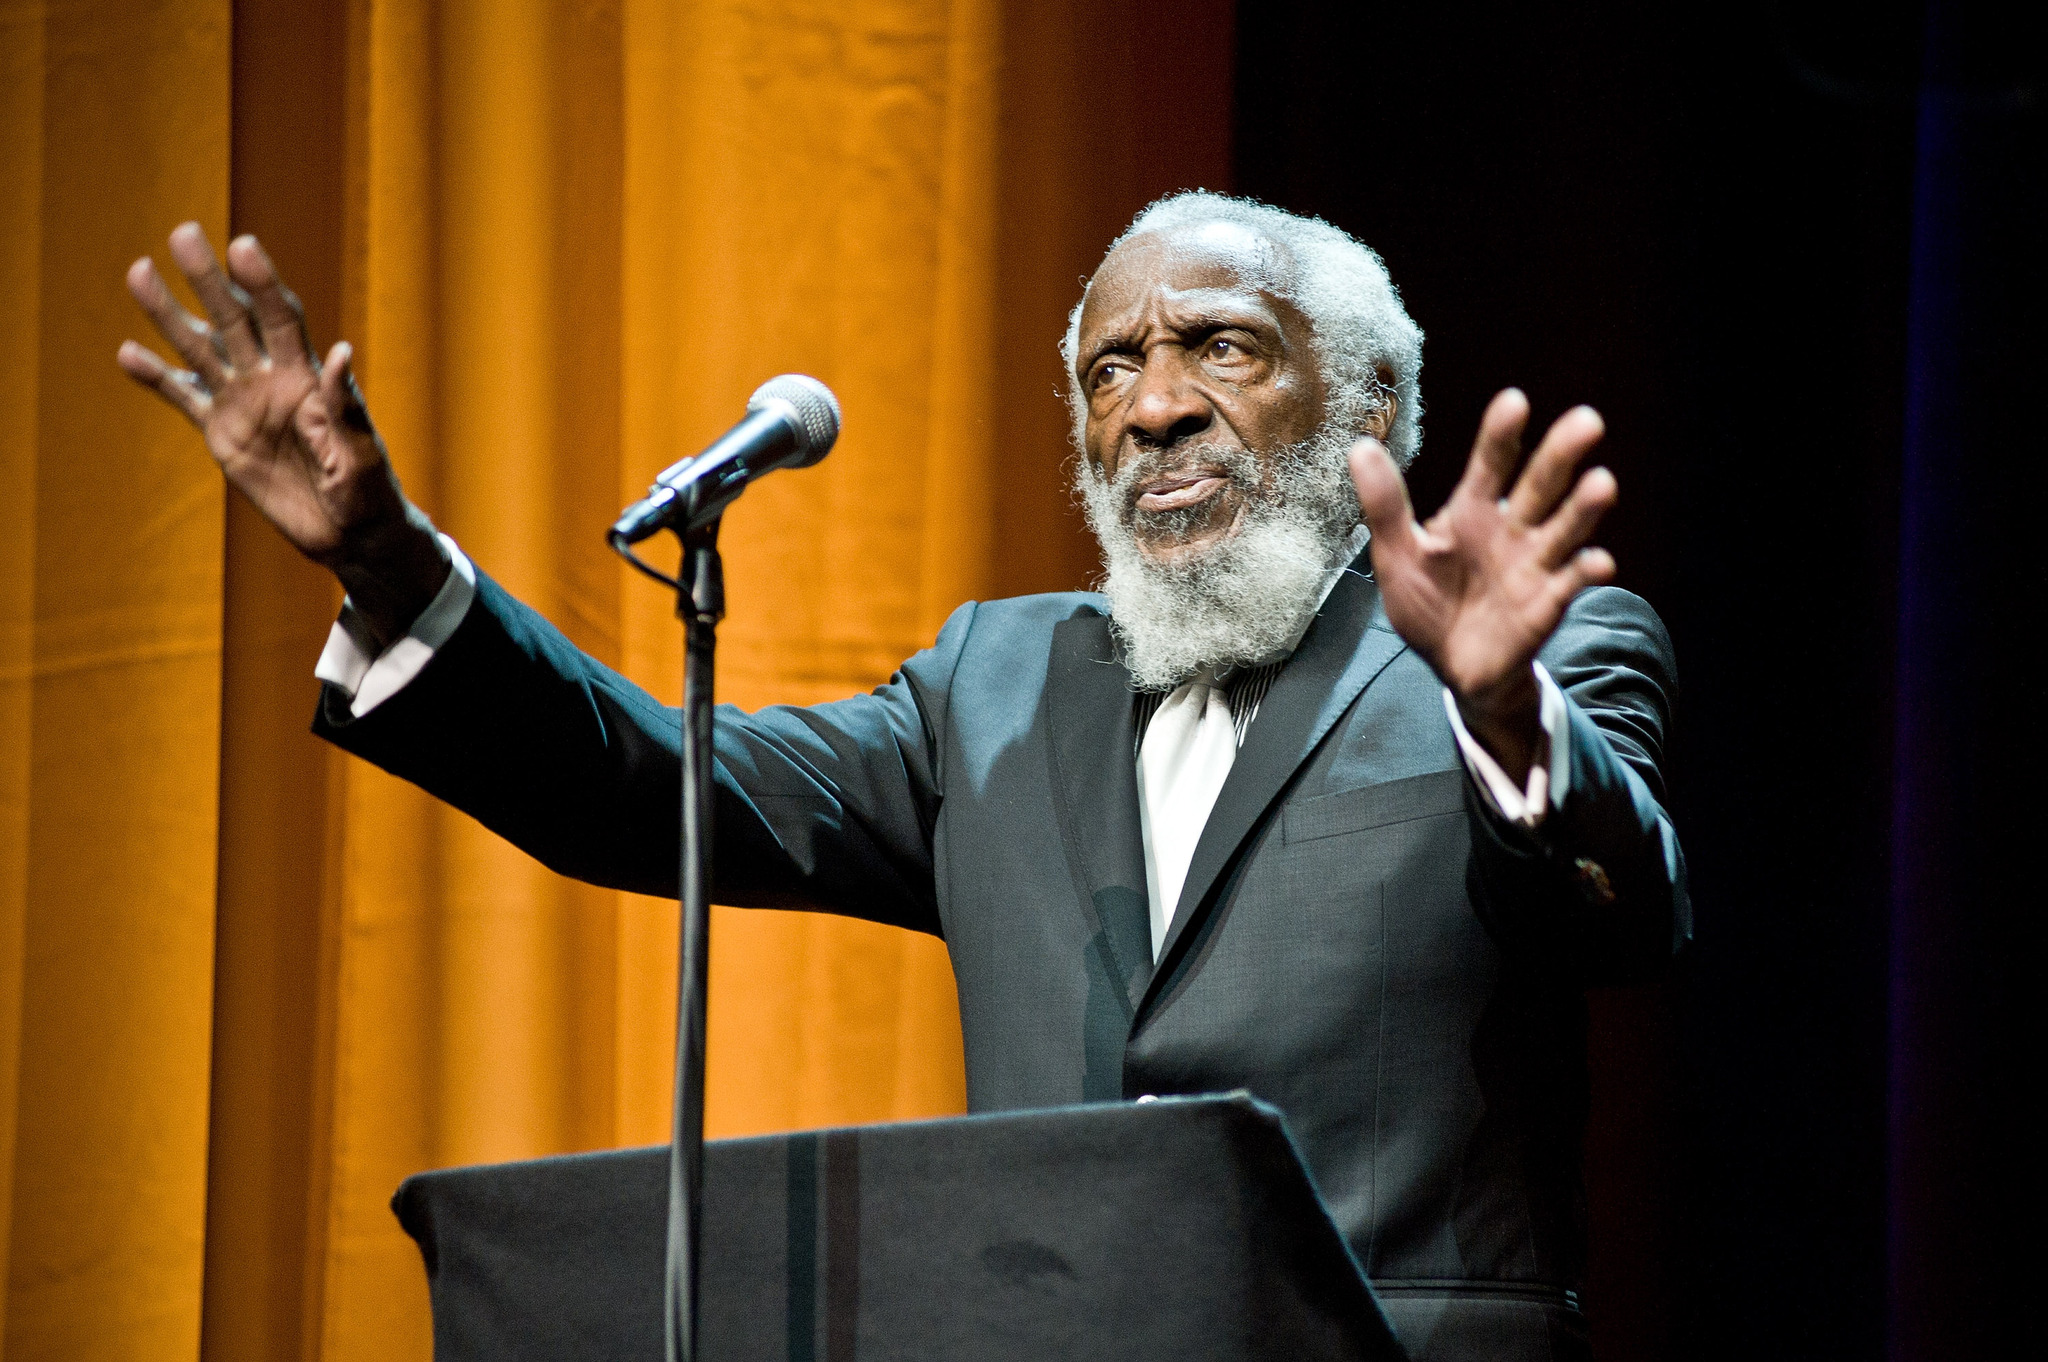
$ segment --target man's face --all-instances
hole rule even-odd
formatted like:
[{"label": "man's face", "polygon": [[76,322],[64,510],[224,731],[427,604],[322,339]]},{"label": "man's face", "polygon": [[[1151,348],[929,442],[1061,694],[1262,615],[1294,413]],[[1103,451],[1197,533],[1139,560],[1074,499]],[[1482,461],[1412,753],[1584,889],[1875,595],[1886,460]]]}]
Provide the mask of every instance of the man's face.
[{"label": "man's face", "polygon": [[1323,419],[1325,390],[1309,340],[1309,323],[1296,307],[1270,290],[1278,249],[1250,229],[1219,223],[1132,238],[1107,257],[1090,284],[1078,334],[1077,377],[1086,405],[1084,454],[1112,482],[1128,466],[1138,475],[1127,517],[1146,555],[1162,563],[1197,554],[1237,531],[1249,497],[1259,494],[1275,453],[1315,435]]}]

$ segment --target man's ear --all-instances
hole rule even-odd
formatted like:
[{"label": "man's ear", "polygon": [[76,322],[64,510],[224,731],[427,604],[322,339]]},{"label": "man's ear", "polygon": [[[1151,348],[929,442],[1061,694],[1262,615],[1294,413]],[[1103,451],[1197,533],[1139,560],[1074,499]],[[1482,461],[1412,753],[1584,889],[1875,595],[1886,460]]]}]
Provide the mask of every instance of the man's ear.
[{"label": "man's ear", "polygon": [[1388,390],[1382,408],[1369,416],[1365,424],[1366,431],[1375,439],[1385,444],[1398,411],[1398,401]]}]

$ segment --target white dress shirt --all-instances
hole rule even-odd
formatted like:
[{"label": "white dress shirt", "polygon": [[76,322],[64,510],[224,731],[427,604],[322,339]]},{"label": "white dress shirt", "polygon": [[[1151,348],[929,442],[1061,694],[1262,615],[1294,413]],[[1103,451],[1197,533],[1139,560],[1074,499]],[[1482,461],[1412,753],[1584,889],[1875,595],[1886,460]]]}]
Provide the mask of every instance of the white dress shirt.
[{"label": "white dress shirt", "polygon": [[[1142,732],[1136,755],[1140,814],[1155,959],[1167,937],[1196,845],[1268,685],[1308,628],[1307,620],[1285,651],[1263,663],[1220,675],[1207,669],[1162,698],[1140,697]],[[403,637],[381,652],[358,614],[346,599],[315,669],[316,677],[350,697],[350,715],[361,718],[404,688],[456,631],[475,599],[475,568],[453,540],[442,534],[453,567],[438,594]],[[1502,818],[1533,830],[1565,798],[1569,767],[1569,733],[1563,694],[1540,663],[1533,663],[1540,694],[1538,752],[1521,788],[1468,732],[1448,687],[1442,692],[1449,726],[1484,802]],[[1363,526],[1323,586],[1321,600],[1326,598],[1366,542]]]}]

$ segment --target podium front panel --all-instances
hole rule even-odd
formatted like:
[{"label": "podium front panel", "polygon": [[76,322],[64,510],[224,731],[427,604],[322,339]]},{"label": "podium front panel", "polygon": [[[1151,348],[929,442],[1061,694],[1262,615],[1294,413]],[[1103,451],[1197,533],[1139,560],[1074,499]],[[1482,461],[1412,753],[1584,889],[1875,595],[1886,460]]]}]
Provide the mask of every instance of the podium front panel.
[{"label": "podium front panel", "polygon": [[[703,1362],[845,1362],[874,1358],[1101,1359],[1105,1362],[1400,1358],[1386,1319],[1308,1178],[1276,1111],[1244,1095],[1079,1107],[711,1142],[706,1148],[701,1329]],[[402,1186],[393,1206],[422,1249],[430,1276],[439,1361],[660,1357],[666,1149],[659,1147],[421,1174]]]}]

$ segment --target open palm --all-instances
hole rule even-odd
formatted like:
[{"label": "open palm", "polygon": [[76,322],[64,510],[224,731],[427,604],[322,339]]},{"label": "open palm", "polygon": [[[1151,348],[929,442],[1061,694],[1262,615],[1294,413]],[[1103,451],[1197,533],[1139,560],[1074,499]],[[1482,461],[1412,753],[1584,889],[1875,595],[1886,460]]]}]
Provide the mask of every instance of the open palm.
[{"label": "open palm", "polygon": [[1610,580],[1616,567],[1609,553],[1586,543],[1618,492],[1612,473],[1597,467],[1580,474],[1579,465],[1604,435],[1604,424],[1592,408],[1577,407],[1556,420],[1517,478],[1529,407],[1521,392],[1509,388],[1490,402],[1463,477],[1441,510],[1418,524],[1400,471],[1378,441],[1362,441],[1352,454],[1352,475],[1371,531],[1372,562],[1391,624],[1445,680],[1480,740],[1502,756],[1519,756],[1533,738],[1537,698],[1531,663],[1581,589]]},{"label": "open palm", "polygon": [[323,366],[310,353],[302,310],[253,236],[231,242],[224,272],[197,223],[185,223],[171,233],[169,251],[208,314],[204,321],[180,307],[151,260],[139,259],[127,272],[128,287],[185,366],[177,369],[142,344],[124,341],[117,358],[124,371],[183,413],[199,430],[226,477],[301,553],[337,572],[381,639],[396,636],[425,603],[446,571],[428,523],[405,499],[352,377],[348,343],[336,343]]},{"label": "open palm", "polygon": [[228,479],[301,551],[317,561],[334,562],[353,527],[393,509],[396,490],[388,477],[374,477],[387,461],[349,380],[347,344],[339,342],[323,368],[309,355],[301,310],[253,237],[236,240],[228,251],[229,274],[221,269],[200,228],[188,222],[171,234],[171,252],[211,319],[201,321],[178,304],[150,259],[138,260],[127,273],[130,290],[187,367],[175,370],[155,353],[130,340],[118,355],[124,370],[173,404],[199,428]]}]

